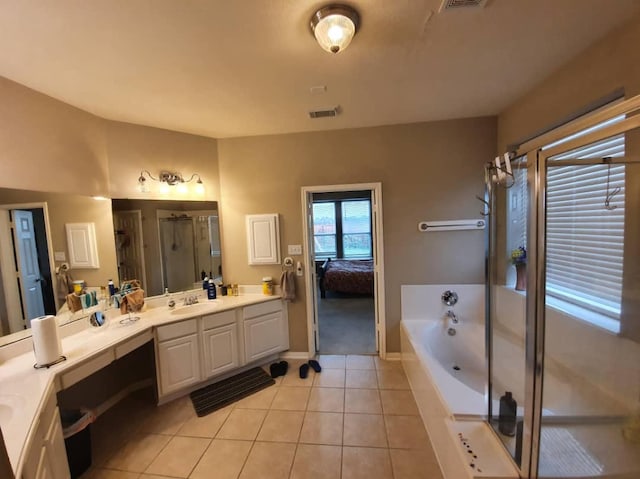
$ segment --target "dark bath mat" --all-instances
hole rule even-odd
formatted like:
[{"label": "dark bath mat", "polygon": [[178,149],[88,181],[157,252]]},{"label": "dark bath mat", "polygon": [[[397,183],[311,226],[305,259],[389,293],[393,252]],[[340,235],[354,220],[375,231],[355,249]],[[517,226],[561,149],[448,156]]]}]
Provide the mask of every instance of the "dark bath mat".
[{"label": "dark bath mat", "polygon": [[261,367],[256,367],[249,370],[223,380],[192,392],[190,395],[197,416],[202,417],[214,411],[252,394],[271,385],[276,383]]}]

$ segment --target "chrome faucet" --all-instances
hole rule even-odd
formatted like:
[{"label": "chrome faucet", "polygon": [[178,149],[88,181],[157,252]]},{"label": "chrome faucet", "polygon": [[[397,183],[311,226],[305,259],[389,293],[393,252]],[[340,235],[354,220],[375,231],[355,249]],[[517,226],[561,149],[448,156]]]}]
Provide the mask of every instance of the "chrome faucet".
[{"label": "chrome faucet", "polygon": [[184,298],[184,300],[183,305],[185,306],[192,305],[198,303],[198,296],[196,295],[192,295],[194,296],[188,296]]},{"label": "chrome faucet", "polygon": [[450,319],[453,324],[458,324],[459,322],[459,320],[455,313],[451,310],[447,310],[446,315],[447,318]]}]

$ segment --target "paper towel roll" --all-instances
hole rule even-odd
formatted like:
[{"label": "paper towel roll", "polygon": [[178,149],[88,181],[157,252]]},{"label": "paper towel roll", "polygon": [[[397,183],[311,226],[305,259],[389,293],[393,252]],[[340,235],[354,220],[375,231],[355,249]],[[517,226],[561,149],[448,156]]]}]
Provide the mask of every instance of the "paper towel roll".
[{"label": "paper towel roll", "polygon": [[30,322],[31,324],[33,345],[37,365],[46,365],[58,360],[62,355],[62,348],[55,316],[48,315],[32,319]]}]

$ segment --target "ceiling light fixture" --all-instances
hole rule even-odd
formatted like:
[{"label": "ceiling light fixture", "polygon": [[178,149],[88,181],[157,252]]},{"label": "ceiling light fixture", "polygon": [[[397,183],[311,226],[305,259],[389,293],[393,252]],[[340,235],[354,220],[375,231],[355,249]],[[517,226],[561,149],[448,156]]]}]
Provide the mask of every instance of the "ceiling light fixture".
[{"label": "ceiling light fixture", "polygon": [[330,4],[316,11],[311,18],[310,23],[311,30],[320,46],[328,52],[337,53],[347,48],[355,34],[358,30],[360,25],[360,17],[357,11],[350,6],[338,4]]},{"label": "ceiling light fixture", "polygon": [[141,193],[145,193],[149,191],[146,175],[149,179],[160,183],[159,188],[159,192],[163,194],[167,194],[171,192],[173,186],[179,194],[185,194],[189,192],[187,183],[196,180],[195,187],[195,193],[199,195],[204,195],[205,191],[204,185],[199,174],[195,173],[189,178],[185,180],[179,172],[161,171],[158,178],[154,177],[148,170],[142,170],[138,179],[138,188]]}]

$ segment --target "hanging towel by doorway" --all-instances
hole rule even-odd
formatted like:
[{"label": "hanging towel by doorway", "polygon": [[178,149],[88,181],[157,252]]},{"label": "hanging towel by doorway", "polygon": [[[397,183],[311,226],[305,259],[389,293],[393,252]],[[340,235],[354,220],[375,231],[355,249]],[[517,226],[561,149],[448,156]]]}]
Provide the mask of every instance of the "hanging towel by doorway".
[{"label": "hanging towel by doorway", "polygon": [[66,300],[68,294],[73,292],[73,279],[68,269],[64,266],[60,266],[57,272],[57,295],[60,300]]},{"label": "hanging towel by doorway", "polygon": [[295,285],[295,275],[294,271],[290,270],[291,271],[283,271],[280,281],[281,285],[283,299],[287,301],[294,301],[296,296]]}]

